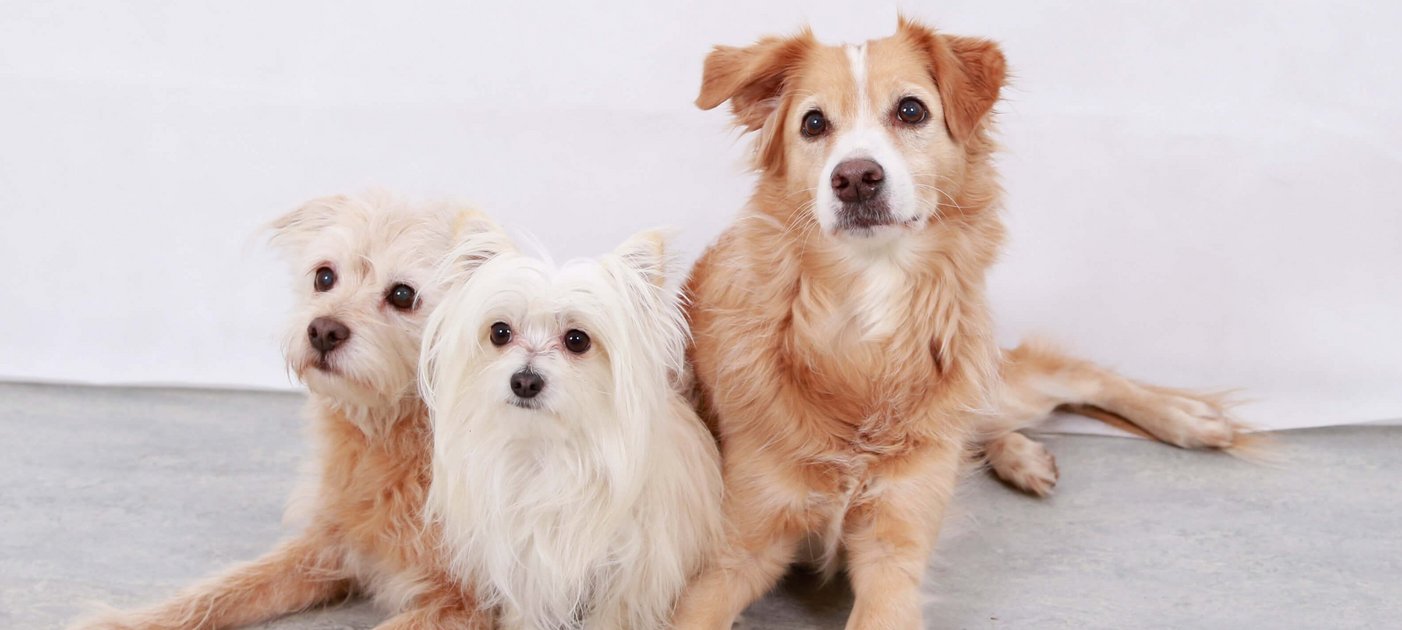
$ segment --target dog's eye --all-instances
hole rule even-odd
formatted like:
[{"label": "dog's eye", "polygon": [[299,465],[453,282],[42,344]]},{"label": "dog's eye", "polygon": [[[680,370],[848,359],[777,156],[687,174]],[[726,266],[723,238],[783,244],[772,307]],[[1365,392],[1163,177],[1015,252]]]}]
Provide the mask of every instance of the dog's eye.
[{"label": "dog's eye", "polygon": [[801,128],[801,133],[804,137],[813,138],[820,136],[828,130],[828,123],[821,111],[813,110],[805,114]]},{"label": "dog's eye", "polygon": [[924,122],[928,115],[928,111],[926,107],[919,99],[912,97],[907,97],[899,102],[895,113],[897,118],[902,122],[907,124],[914,125]]},{"label": "dog's eye", "polygon": [[317,292],[324,292],[329,290],[335,285],[336,279],[336,273],[329,267],[324,266],[317,269],[314,276],[314,287]]},{"label": "dog's eye", "polygon": [[405,311],[413,310],[417,306],[416,297],[416,291],[411,287],[405,284],[400,283],[393,286],[386,295],[386,301],[398,310]]},{"label": "dog's eye", "polygon": [[567,331],[564,337],[564,344],[567,350],[575,354],[582,354],[588,351],[591,346],[591,340],[588,334],[583,331],[576,329],[572,329]]},{"label": "dog's eye", "polygon": [[503,322],[496,322],[491,326],[490,336],[491,342],[496,346],[502,346],[510,342],[512,337],[512,330],[510,326]]}]

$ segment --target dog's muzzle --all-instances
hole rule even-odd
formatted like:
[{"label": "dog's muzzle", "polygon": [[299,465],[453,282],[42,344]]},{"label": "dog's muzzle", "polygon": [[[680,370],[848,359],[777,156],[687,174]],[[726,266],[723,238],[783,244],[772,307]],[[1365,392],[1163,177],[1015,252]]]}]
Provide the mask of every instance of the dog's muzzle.
[{"label": "dog's muzzle", "polygon": [[897,223],[890,210],[884,192],[885,172],[881,165],[873,160],[865,158],[844,160],[832,170],[831,187],[840,204],[837,214],[839,230],[863,230]]}]

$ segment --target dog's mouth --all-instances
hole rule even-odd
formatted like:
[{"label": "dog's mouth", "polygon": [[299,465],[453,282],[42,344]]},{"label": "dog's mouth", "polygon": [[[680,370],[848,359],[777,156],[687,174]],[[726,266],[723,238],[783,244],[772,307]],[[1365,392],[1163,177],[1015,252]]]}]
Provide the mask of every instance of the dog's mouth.
[{"label": "dog's mouth", "polygon": [[309,373],[327,377],[347,378],[347,375],[342,367],[335,361],[331,355],[316,353],[309,353],[309,356],[305,356],[294,366],[296,373],[304,379]]},{"label": "dog's mouth", "polygon": [[836,227],[838,232],[865,236],[873,233],[880,228],[909,226],[918,223],[919,219],[915,217],[907,218],[898,218],[892,213],[885,199],[874,199],[863,202],[844,203],[838,213],[838,223]]},{"label": "dog's mouth", "polygon": [[363,385],[363,383],[330,356],[311,353],[311,356],[304,357],[293,366],[295,372],[301,380],[306,381],[309,377],[344,381],[350,384]]},{"label": "dog's mouth", "polygon": [[507,402],[508,404],[521,409],[532,410],[538,410],[542,408],[542,405],[540,401],[535,399],[528,399],[515,396],[511,396]]}]

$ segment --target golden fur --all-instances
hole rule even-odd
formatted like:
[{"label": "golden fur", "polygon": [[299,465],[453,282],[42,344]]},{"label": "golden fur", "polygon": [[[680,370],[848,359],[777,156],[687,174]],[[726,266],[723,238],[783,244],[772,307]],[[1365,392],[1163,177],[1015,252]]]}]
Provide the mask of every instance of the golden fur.
[{"label": "golden fur", "polygon": [[[994,343],[983,278],[1004,239],[989,120],[1006,72],[1002,53],[988,40],[941,35],[903,18],[895,35],[858,46],[822,46],[807,31],[741,48],[718,46],[707,58],[698,106],[709,109],[729,100],[738,126],[756,132],[757,189],[743,213],[695,265],[687,286],[694,342],[690,351],[699,405],[722,444],[728,541],[681,598],[675,627],[725,629],[748,604],[773,586],[806,542],[818,541],[828,568],[843,554],[856,598],[849,628],[919,628],[921,580],[967,449],[978,439],[987,439],[995,471],[1028,491],[1046,493],[1055,481],[1055,466],[1040,445],[1015,432],[1062,404],[1096,404],[1138,420],[1160,402],[1108,371],[1031,346],[1009,353],[1009,387],[1000,381],[1004,357]],[[890,208],[898,220],[864,232],[844,232],[823,194],[835,162],[883,154],[890,198],[914,197],[907,206]],[[1234,432],[1215,407],[1188,418],[1166,421],[1150,412],[1146,430],[1185,446],[1225,446]],[[902,125],[892,106],[913,95],[928,105],[930,119],[919,125]],[[832,132],[811,139],[799,130],[814,110],[825,114]],[[1004,406],[1017,406],[1015,417],[1001,416]],[[1080,379],[1080,389],[1053,386]]]},{"label": "golden fur", "polygon": [[[303,307],[293,322],[286,349],[288,363],[311,388],[309,409],[320,452],[313,508],[304,531],[266,555],[188,589],[171,600],[144,610],[111,614],[82,624],[90,628],[218,628],[251,624],[358,594],[368,595],[393,615],[379,629],[490,628],[493,622],[448,570],[440,550],[440,530],[424,524],[423,509],[429,483],[432,438],[427,410],[417,394],[415,372],[422,321],[438,290],[428,283],[437,261],[450,247],[456,212],[447,207],[409,208],[385,197],[360,199],[337,197],[316,200],[275,223],[275,242],[289,250],[298,265],[298,287],[304,287]],[[350,325],[350,339],[319,366],[308,353],[307,321],[317,316],[333,316]],[[419,290],[419,307],[407,313],[385,303],[387,287],[409,282]],[[327,292],[312,292],[312,272],[330,265],[341,275],[336,287]]]}]

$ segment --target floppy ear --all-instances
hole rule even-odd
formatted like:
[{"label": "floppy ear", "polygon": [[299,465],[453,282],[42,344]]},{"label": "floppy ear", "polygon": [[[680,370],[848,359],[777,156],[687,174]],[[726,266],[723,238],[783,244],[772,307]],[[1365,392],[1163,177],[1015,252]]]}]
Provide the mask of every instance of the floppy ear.
[{"label": "floppy ear", "polygon": [[614,250],[613,255],[619,258],[627,268],[639,274],[655,287],[662,288],[666,286],[674,266],[674,257],[667,244],[668,236],[665,230],[652,229],[641,232],[631,237]]},{"label": "floppy ear", "polygon": [[902,16],[899,21],[898,33],[907,38],[926,54],[928,61],[927,66],[939,91],[944,113],[946,127],[957,142],[965,143],[982,129],[1006,79],[1006,61],[998,45],[990,40],[970,37],[939,35],[926,26]]},{"label": "floppy ear", "polygon": [[294,210],[276,219],[267,225],[267,229],[271,231],[270,242],[276,247],[286,250],[306,241],[311,235],[334,224],[337,218],[351,203],[350,197],[343,195],[334,195],[313,199]]},{"label": "floppy ear", "polygon": [[750,131],[761,128],[770,115],[775,110],[787,76],[803,59],[816,42],[809,29],[805,28],[793,37],[767,37],[748,47],[716,46],[705,60],[701,90],[695,102],[702,110],[711,110],[729,99],[736,124]]}]

